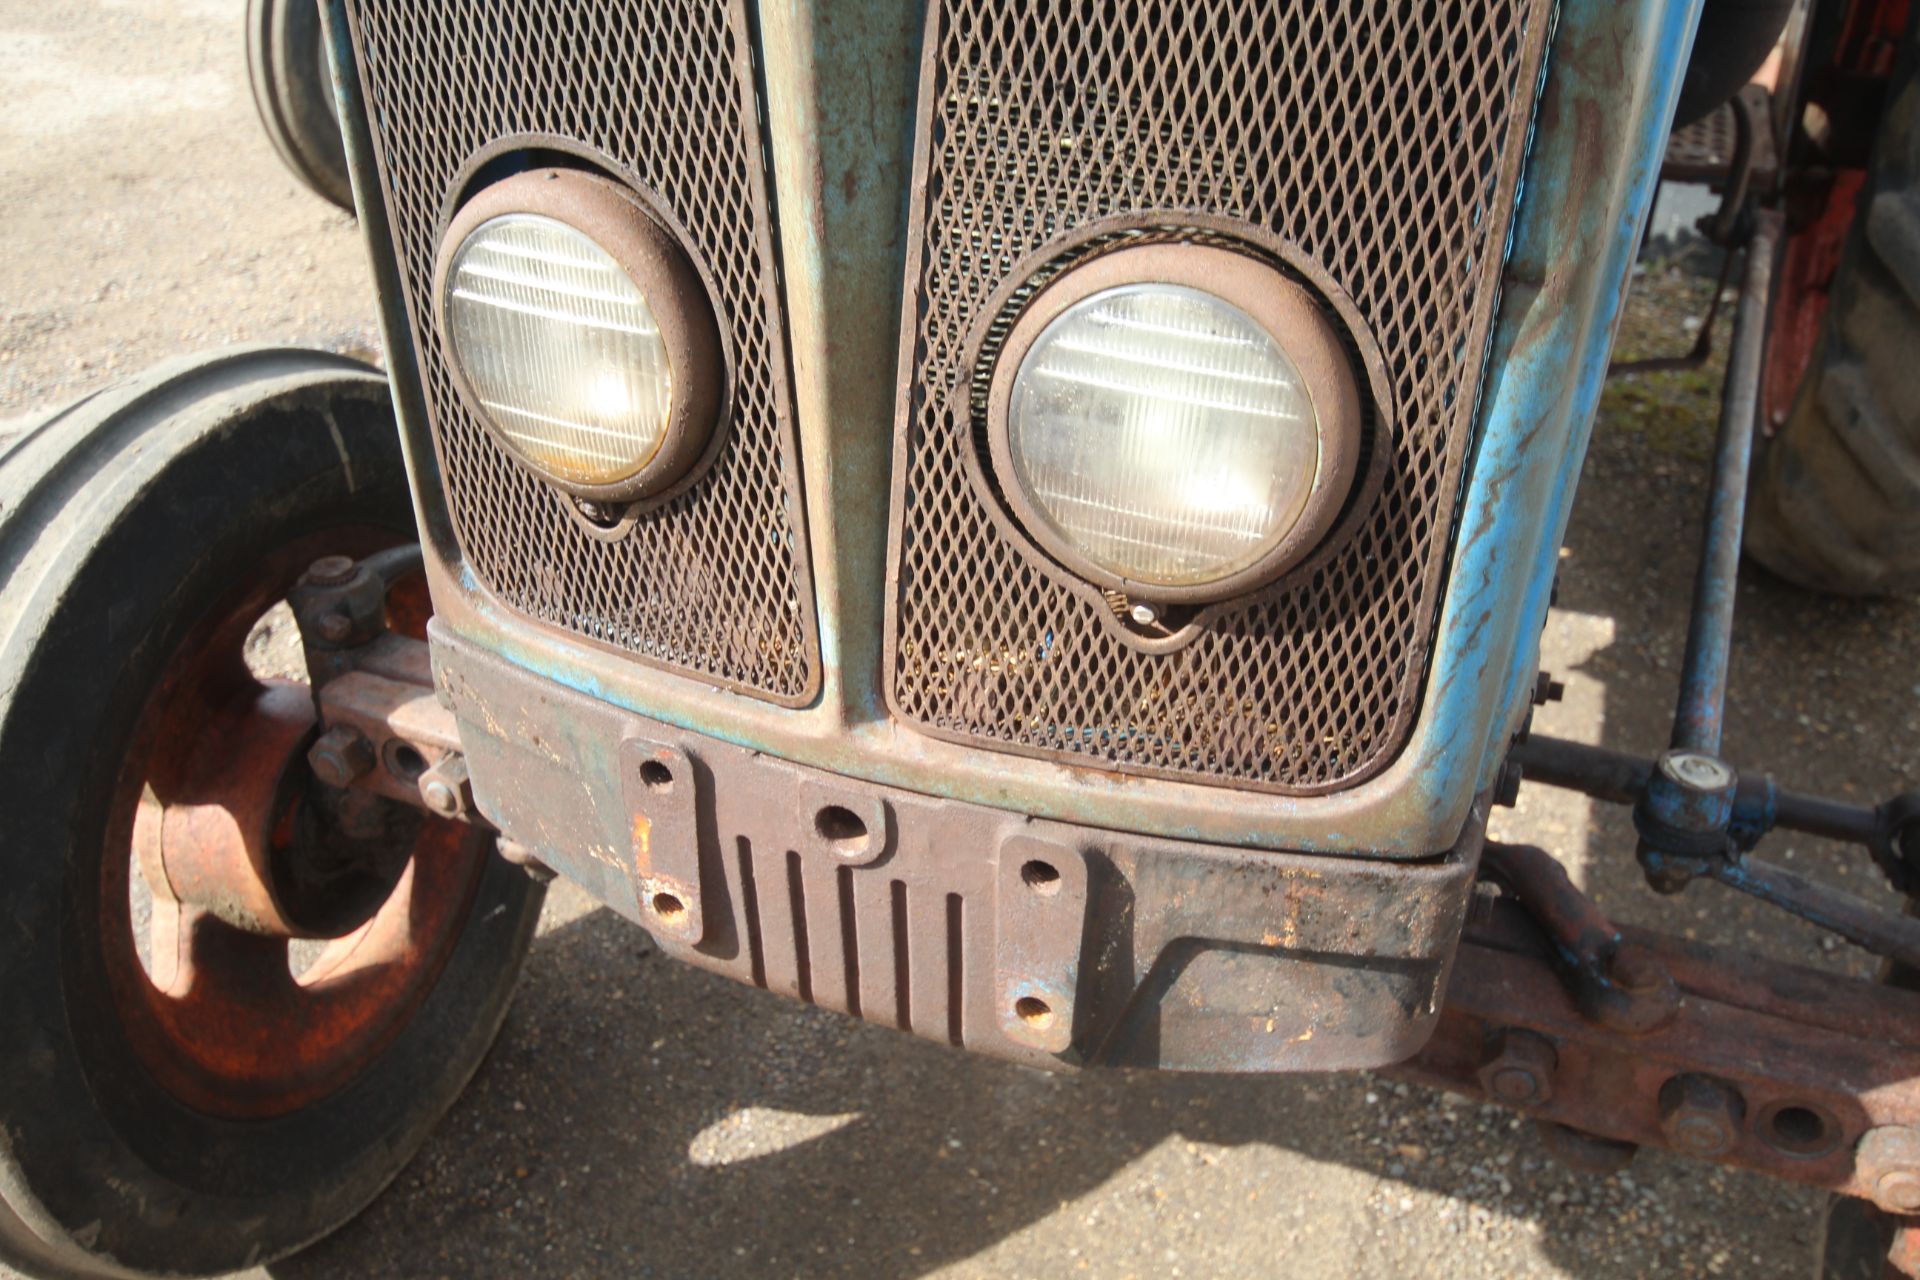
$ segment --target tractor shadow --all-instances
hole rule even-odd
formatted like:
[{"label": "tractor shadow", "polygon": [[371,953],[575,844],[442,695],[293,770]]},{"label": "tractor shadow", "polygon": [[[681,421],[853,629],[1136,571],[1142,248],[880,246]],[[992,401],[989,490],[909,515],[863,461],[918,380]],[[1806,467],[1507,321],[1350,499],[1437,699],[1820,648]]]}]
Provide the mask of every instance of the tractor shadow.
[{"label": "tractor shadow", "polygon": [[1644,1213],[1711,1224],[1731,1183],[1761,1210],[1781,1276],[1803,1272],[1815,1228],[1807,1192],[1644,1154],[1625,1177],[1585,1178],[1550,1164],[1523,1122],[1507,1113],[1367,1075],[1260,1078],[1103,1072],[1056,1076],[983,1059],[769,996],[663,959],[644,933],[605,910],[591,910],[541,937],[501,1041],[473,1084],[412,1164],[363,1216],[309,1252],[270,1269],[276,1280],[340,1276],[781,1276],[920,1277],[971,1259],[970,1275],[1266,1275],[1282,1256],[1295,1276],[1398,1275],[1432,1251],[1471,1250],[1490,1232],[1531,1239],[1568,1274],[1627,1277],[1663,1273],[1659,1234],[1620,1236],[1616,1224]]}]

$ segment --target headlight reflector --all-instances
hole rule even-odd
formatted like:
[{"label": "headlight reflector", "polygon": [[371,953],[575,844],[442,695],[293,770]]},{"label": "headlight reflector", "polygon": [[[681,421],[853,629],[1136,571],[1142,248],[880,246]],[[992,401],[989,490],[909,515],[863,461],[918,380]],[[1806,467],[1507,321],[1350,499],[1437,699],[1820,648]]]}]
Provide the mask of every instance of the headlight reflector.
[{"label": "headlight reflector", "polygon": [[550,217],[518,213],[492,217],[466,236],[453,255],[447,283],[447,332],[478,402],[500,434],[537,468],[562,480],[597,486],[616,484],[637,475],[657,453],[664,439],[672,405],[674,372],[655,314],[638,286],[604,249],[587,236]]},{"label": "headlight reflector", "polygon": [[1359,453],[1359,400],[1348,359],[1318,303],[1301,287],[1258,260],[1210,246],[1178,245],[1120,250],[1068,272],[1030,303],[1000,353],[989,409],[995,469],[1023,524],[1057,557],[1095,582],[1152,599],[1211,600],[1264,582],[1298,561],[1322,539],[1345,501]]}]

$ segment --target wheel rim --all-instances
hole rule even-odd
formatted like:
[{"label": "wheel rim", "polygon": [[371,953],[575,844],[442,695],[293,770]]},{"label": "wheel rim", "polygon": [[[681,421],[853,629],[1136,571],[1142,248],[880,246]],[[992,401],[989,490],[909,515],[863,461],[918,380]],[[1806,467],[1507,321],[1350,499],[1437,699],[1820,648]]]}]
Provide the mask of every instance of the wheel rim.
[{"label": "wheel rim", "polygon": [[[260,1119],[294,1111],[344,1087],[380,1055],[427,996],[459,938],[487,857],[486,840],[468,827],[383,801],[346,848],[380,851],[371,870],[355,862],[303,889],[292,874],[342,843],[313,834],[337,826],[333,814],[356,800],[318,789],[304,761],[313,732],[312,702],[304,683],[257,678],[247,669],[242,648],[253,625],[321,553],[363,555],[394,542],[389,532],[355,526],[310,534],[274,550],[176,645],[140,715],[117,782],[100,865],[99,934],[116,1013],[137,1058],[163,1089],[194,1110],[235,1119]],[[295,939],[315,939],[320,952],[297,976],[289,956]],[[136,876],[152,901],[146,920],[135,918]],[[149,959],[143,963],[136,927],[144,934]]]}]

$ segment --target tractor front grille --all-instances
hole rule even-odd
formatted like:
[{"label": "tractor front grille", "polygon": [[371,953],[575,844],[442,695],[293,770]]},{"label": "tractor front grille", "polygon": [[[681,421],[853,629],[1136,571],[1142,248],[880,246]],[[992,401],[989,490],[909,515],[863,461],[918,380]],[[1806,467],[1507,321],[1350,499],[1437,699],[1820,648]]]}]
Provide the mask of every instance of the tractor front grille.
[{"label": "tractor front grille", "polygon": [[[467,564],[492,594],[523,613],[653,663],[786,705],[807,703],[819,687],[819,650],[799,484],[755,78],[743,0],[350,0],[348,11],[450,519]],[[722,454],[692,488],[648,514],[621,540],[602,538],[568,509],[568,500],[512,462],[465,406],[451,381],[432,313],[432,271],[441,232],[478,156],[507,147],[586,156],[650,194],[673,216],[711,280],[733,366],[731,426]]]},{"label": "tractor front grille", "polygon": [[[887,688],[897,716],[939,737],[1089,766],[1292,793],[1331,791],[1382,769],[1407,738],[1421,694],[1550,9],[1542,0],[931,0],[906,323],[911,385],[898,426]],[[1195,214],[1251,227],[1316,266],[1352,303],[1383,358],[1391,401],[1370,406],[1384,424],[1383,486],[1348,542],[1315,571],[1206,611],[1194,640],[1174,653],[1143,652],[1099,615],[1108,605],[1020,539],[967,472],[979,443],[966,359],[987,307],[1022,262],[1090,223],[1149,212],[1171,229]]]}]

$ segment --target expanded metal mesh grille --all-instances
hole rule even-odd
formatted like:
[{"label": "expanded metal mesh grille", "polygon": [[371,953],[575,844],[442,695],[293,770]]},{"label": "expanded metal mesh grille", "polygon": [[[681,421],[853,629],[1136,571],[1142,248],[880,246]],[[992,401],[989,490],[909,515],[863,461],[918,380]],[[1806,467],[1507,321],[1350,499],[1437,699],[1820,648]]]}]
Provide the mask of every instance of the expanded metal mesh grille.
[{"label": "expanded metal mesh grille", "polygon": [[[399,263],[454,529],[470,567],[495,594],[526,613],[637,655],[785,703],[804,703],[818,686],[818,651],[790,421],[756,104],[744,18],[736,0],[352,0],[350,10]],[[463,167],[488,144],[518,135],[537,145],[586,147],[631,174],[670,208],[711,273],[735,365],[730,436],[718,461],[688,492],[642,515],[631,534],[615,542],[598,537],[567,509],[567,500],[508,459],[466,407],[449,378],[433,318],[430,290],[441,217]]]},{"label": "expanded metal mesh grille", "polygon": [[[1305,793],[1346,784],[1385,764],[1404,740],[1419,698],[1452,517],[1547,22],[1546,0],[935,0],[922,126],[923,195],[917,268],[909,298],[917,364],[903,434],[888,682],[896,713],[941,736],[1139,772]],[[1192,644],[1170,655],[1130,647],[1068,575],[1010,535],[968,475],[965,451],[977,448],[966,382],[966,345],[989,299],[1020,261],[1094,219],[1144,210],[1182,210],[1240,219],[1294,244],[1349,294],[1383,355],[1393,391],[1383,491],[1351,542],[1305,582],[1283,582],[1213,612]]]}]

